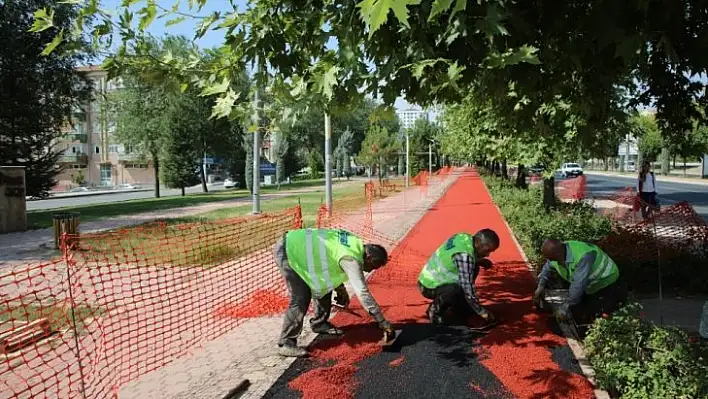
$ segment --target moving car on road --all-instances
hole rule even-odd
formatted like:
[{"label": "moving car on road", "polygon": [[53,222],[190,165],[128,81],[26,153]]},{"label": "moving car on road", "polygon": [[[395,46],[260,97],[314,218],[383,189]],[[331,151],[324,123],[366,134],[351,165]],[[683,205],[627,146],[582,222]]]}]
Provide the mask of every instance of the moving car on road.
[{"label": "moving car on road", "polygon": [[583,170],[581,166],[577,163],[564,163],[560,170],[562,178],[572,177],[576,177],[582,175],[583,175]]},{"label": "moving car on road", "polygon": [[229,177],[225,179],[223,184],[225,189],[238,187],[237,186],[237,184],[233,178]]}]

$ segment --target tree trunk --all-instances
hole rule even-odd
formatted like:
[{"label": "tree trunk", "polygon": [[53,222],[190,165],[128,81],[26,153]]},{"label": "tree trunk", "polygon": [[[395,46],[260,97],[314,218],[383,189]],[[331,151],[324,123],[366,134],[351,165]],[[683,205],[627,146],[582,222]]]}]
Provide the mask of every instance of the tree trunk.
[{"label": "tree trunk", "polygon": [[518,164],[516,181],[515,184],[517,188],[523,189],[527,189],[528,187],[526,181],[526,173],[525,168],[523,164]]},{"label": "tree trunk", "polygon": [[677,156],[675,153],[672,158],[672,169],[676,169],[676,162]]},{"label": "tree trunk", "polygon": [[670,171],[670,154],[668,149],[666,148],[662,148],[661,153],[661,173],[664,175],[668,175]]},{"label": "tree trunk", "polygon": [[548,209],[556,205],[556,201],[554,185],[555,184],[554,177],[550,177],[548,178],[544,178],[543,183],[543,204],[546,209]]},{"label": "tree trunk", "polygon": [[184,197],[186,195],[185,188],[183,185],[181,188],[181,196]]},{"label": "tree trunk", "polygon": [[687,166],[686,159],[684,156],[683,161],[683,174],[685,178],[687,173],[686,170]]},{"label": "tree trunk", "polygon": [[508,177],[507,161],[506,157],[502,162],[502,166],[501,164],[502,170],[502,178],[505,180],[507,180],[509,176]]},{"label": "tree trunk", "polygon": [[203,164],[201,168],[200,167],[200,171],[201,179],[202,189],[204,193],[208,193],[207,183],[205,169]]},{"label": "tree trunk", "polygon": [[152,155],[153,164],[154,168],[155,188],[154,190],[155,198],[160,198],[160,188],[159,167],[160,167],[157,153],[154,152],[150,155]]}]

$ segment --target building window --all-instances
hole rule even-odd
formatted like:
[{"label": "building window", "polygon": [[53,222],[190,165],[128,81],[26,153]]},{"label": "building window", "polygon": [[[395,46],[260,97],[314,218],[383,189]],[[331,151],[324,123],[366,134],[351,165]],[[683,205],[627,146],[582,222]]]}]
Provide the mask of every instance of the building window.
[{"label": "building window", "polygon": [[134,164],[128,163],[126,164],[125,164],[124,168],[131,169],[147,169],[149,165],[145,164]]},{"label": "building window", "polygon": [[120,145],[113,144],[108,146],[108,152],[111,153],[116,153],[120,152]]},{"label": "building window", "polygon": [[95,146],[95,154],[99,154],[100,152],[100,150],[99,146]]}]

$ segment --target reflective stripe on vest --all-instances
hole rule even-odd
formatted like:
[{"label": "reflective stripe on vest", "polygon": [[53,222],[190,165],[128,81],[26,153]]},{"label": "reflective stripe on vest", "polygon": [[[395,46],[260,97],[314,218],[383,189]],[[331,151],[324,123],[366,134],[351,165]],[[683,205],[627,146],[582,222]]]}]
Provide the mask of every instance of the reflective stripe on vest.
[{"label": "reflective stripe on vest", "polygon": [[451,257],[458,253],[467,253],[474,259],[474,251],[473,236],[465,233],[461,233],[453,236],[437,249],[428,261],[419,275],[418,280],[420,284],[429,289],[434,289],[443,285],[457,283],[459,280],[459,272],[457,266]]},{"label": "reflective stripe on vest", "polygon": [[613,260],[600,248],[595,245],[579,241],[568,241],[566,243],[571,252],[574,261],[566,267],[560,265],[556,262],[550,262],[554,268],[566,281],[570,282],[575,271],[577,264],[585,254],[591,251],[596,251],[596,256],[595,261],[591,267],[591,271],[588,275],[589,282],[586,288],[585,293],[592,294],[608,286],[616,281],[619,275],[619,271]]},{"label": "reflective stripe on vest", "polygon": [[332,291],[347,280],[347,275],[339,265],[339,261],[345,256],[349,256],[363,263],[363,244],[359,238],[344,230],[316,229],[301,229],[288,232],[286,236],[286,253],[290,266],[303,280],[311,289],[313,296],[319,298]]}]

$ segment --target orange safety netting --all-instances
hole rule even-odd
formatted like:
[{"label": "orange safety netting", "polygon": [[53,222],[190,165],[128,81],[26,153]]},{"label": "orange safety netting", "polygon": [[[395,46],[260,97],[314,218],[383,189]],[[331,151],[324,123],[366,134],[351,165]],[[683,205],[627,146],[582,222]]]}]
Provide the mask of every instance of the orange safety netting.
[{"label": "orange safety netting", "polygon": [[687,294],[708,291],[708,223],[698,215],[690,204],[684,201],[657,207],[642,201],[633,187],[625,187],[612,194],[592,197],[588,195],[585,181],[578,178],[561,181],[556,185],[556,192],[562,200],[589,200],[599,213],[610,218],[613,223],[613,232],[600,243],[604,250],[616,261],[635,284],[632,288],[641,291],[652,291],[660,284],[663,290],[678,294]]},{"label": "orange safety netting", "polygon": [[179,224],[155,223],[145,226],[63,238],[63,256],[50,262],[13,268],[0,278],[0,398],[55,397],[105,398],[114,396],[120,386],[164,365],[235,328],[249,317],[280,312],[288,303],[271,299],[272,292],[283,292],[285,288],[280,272],[272,260],[271,247],[287,230],[302,226],[300,207],[280,212],[220,221]]},{"label": "orange safety netting", "polygon": [[556,196],[562,200],[581,200],[585,198],[586,188],[586,175],[582,175],[575,178],[566,179],[557,181],[555,185]]}]

